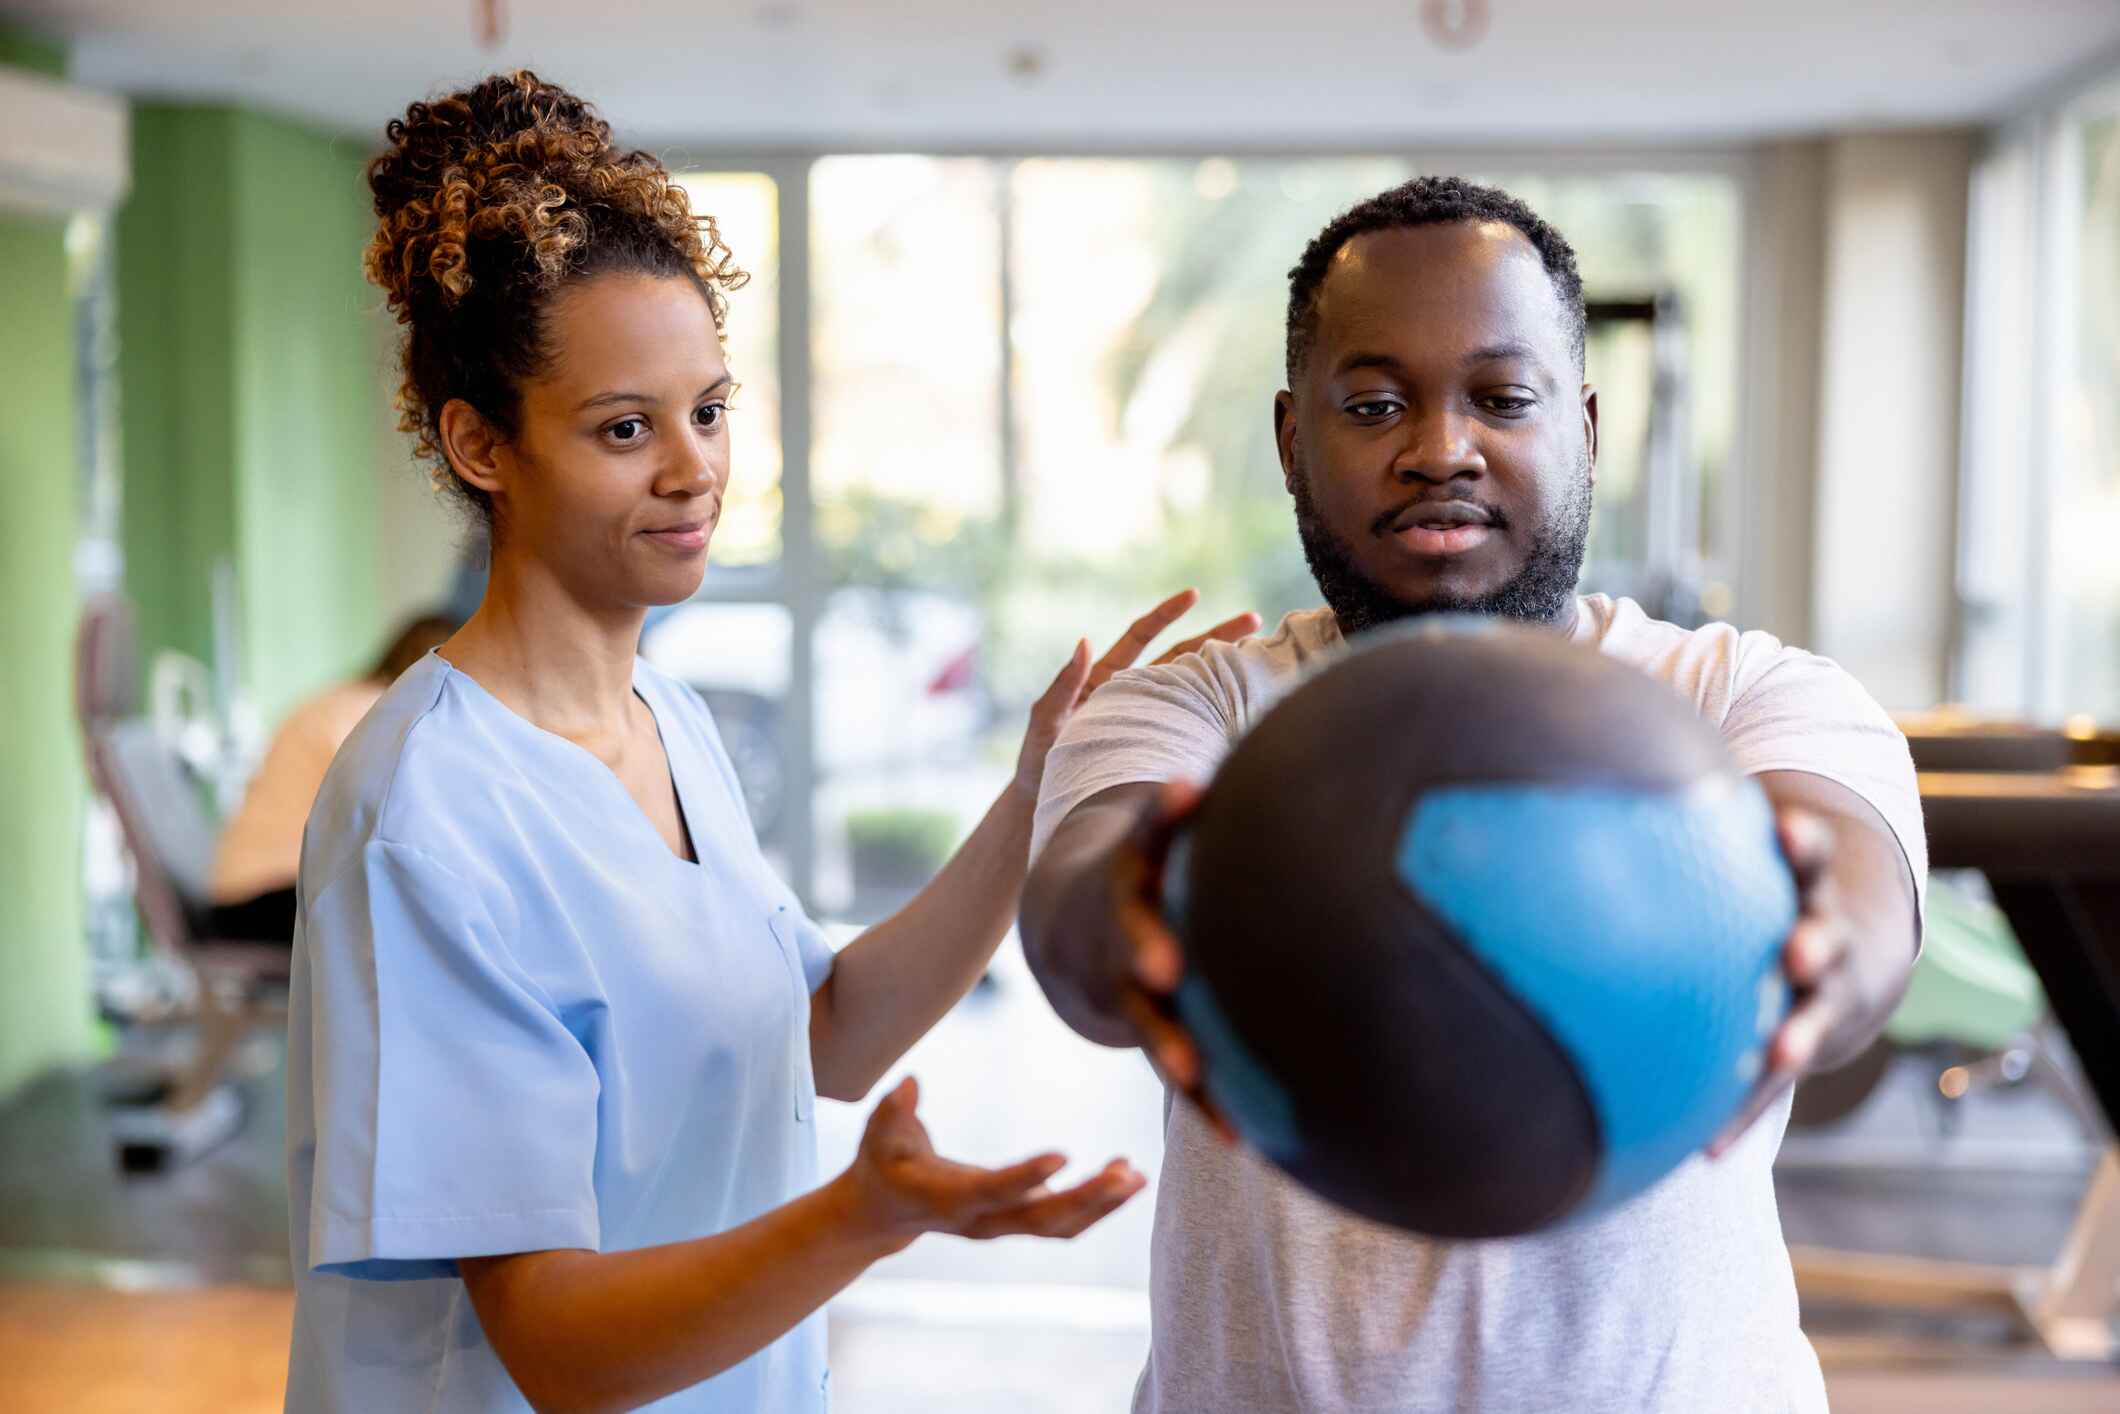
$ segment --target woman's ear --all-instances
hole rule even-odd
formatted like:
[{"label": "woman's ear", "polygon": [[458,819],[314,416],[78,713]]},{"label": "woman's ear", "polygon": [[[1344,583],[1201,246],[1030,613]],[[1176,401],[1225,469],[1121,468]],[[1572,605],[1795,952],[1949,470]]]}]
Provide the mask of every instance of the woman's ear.
[{"label": "woman's ear", "polygon": [[498,430],[464,399],[451,399],[442,408],[438,421],[441,447],[451,470],[459,479],[492,497],[505,489],[508,470],[504,453],[504,440]]}]

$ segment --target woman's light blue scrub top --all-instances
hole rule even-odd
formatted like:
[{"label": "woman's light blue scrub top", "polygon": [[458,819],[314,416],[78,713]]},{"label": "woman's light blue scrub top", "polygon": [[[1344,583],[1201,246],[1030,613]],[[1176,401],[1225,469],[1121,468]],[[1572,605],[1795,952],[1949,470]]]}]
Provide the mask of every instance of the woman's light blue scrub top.
[{"label": "woman's light blue scrub top", "polygon": [[[614,774],[582,748],[532,725],[432,653],[396,681],[339,752],[308,822],[301,863],[290,1014],[287,1134],[296,1307],[286,1408],[306,1414],[529,1409],[482,1332],[453,1259],[563,1247],[617,1252],[725,1232],[811,1189],[816,1183],[808,998],[832,967],[830,947],[759,853],[730,759],[702,702],[686,687],[638,662],[634,689],[654,714],[699,863],[679,860]],[[660,1411],[812,1411],[827,1407],[823,1313],[729,1371],[647,1407]]]}]

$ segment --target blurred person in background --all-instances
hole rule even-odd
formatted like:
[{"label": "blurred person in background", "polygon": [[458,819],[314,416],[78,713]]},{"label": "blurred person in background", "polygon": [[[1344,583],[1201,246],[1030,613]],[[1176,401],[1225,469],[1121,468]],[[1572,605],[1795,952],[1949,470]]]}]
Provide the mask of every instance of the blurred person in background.
[{"label": "blurred person in background", "polygon": [[405,670],[457,630],[459,620],[429,613],[403,623],[379,658],[364,675],[324,690],[295,707],[280,725],[236,812],[227,821],[218,837],[212,868],[207,936],[224,939],[290,942],[296,914],[296,877],[304,825],[332,760],[342,743],[388,688]]}]

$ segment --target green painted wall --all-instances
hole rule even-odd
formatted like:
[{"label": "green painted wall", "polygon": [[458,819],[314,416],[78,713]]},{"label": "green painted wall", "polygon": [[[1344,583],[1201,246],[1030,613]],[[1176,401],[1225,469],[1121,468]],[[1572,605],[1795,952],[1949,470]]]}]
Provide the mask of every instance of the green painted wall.
[{"label": "green painted wall", "polygon": [[94,1029],[83,923],[79,845],[85,786],[80,741],[72,716],[72,644],[77,602],[72,557],[78,531],[73,313],[63,224],[57,220],[0,217],[0,308],[7,310],[7,337],[0,340],[0,643],[6,643],[8,667],[0,673],[0,901],[0,1095],[46,1066],[84,1058],[93,1051]]},{"label": "green painted wall", "polygon": [[210,660],[209,568],[236,553],[233,329],[235,325],[231,112],[174,110],[140,104],[133,111],[133,187],[115,226],[126,592],[137,607],[144,654],[171,649]]},{"label": "green painted wall", "polygon": [[144,649],[174,648],[205,660],[211,652],[210,574],[218,559],[235,564],[242,600],[240,635],[246,686],[268,724],[306,694],[366,663],[383,631],[373,582],[377,299],[362,278],[359,258],[370,228],[358,150],[298,124],[229,108],[143,105],[134,110],[134,189],[118,223],[118,261],[127,582],[141,610]]},{"label": "green painted wall", "polygon": [[244,114],[238,121],[234,228],[237,234],[237,515],[248,682],[268,721],[326,682],[358,671],[372,661],[384,629],[375,583],[377,350],[373,329],[382,298],[362,275],[361,259],[374,224],[358,150],[286,123]]}]

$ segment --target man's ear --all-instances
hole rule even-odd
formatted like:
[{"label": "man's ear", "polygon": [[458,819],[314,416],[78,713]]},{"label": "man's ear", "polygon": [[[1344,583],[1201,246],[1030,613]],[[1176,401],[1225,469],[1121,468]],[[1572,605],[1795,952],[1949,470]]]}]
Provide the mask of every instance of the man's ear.
[{"label": "man's ear", "polygon": [[1275,396],[1272,415],[1273,431],[1279,459],[1284,475],[1284,488],[1294,494],[1294,467],[1295,455],[1294,440],[1296,435],[1293,396],[1289,390],[1281,390]]},{"label": "man's ear", "polygon": [[1598,422],[1597,391],[1593,385],[1585,383],[1582,389],[1582,402],[1584,425],[1585,444],[1588,454],[1590,483],[1594,486],[1596,477],[1598,445]]},{"label": "man's ear", "polygon": [[441,448],[453,474],[461,480],[492,497],[505,491],[508,472],[504,437],[488,420],[463,399],[451,399],[442,409],[438,420]]}]

